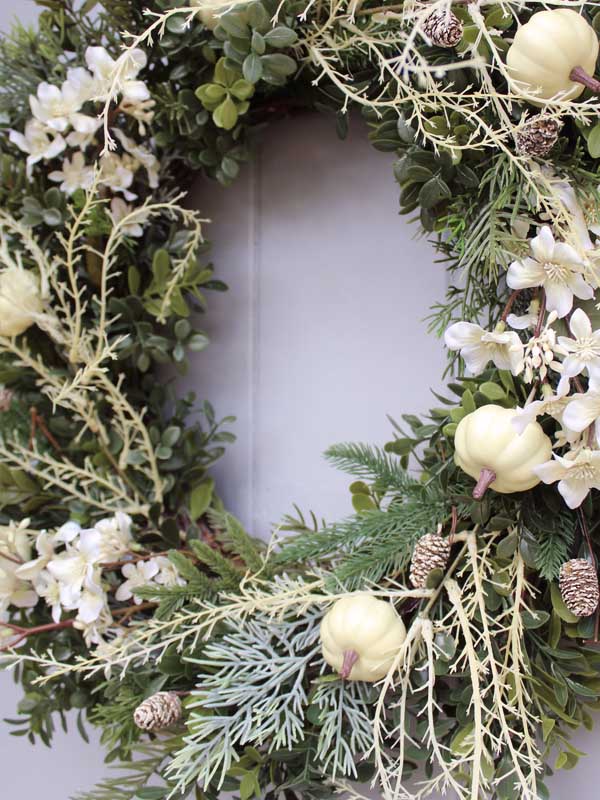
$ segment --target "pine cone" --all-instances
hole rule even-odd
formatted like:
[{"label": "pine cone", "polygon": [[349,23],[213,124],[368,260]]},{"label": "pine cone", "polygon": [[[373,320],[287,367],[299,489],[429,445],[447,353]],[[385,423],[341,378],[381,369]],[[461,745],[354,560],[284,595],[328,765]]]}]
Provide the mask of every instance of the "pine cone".
[{"label": "pine cone", "polygon": [[157,731],[169,727],[178,721],[182,715],[182,706],[178,695],[172,692],[158,692],[140,704],[136,709],[133,716],[136,726],[142,730],[151,731]]},{"label": "pine cone", "polygon": [[446,568],[450,553],[450,543],[448,539],[436,534],[427,534],[417,542],[414,549],[410,567],[410,582],[417,590],[425,587],[429,575],[433,570]]},{"label": "pine cone", "polygon": [[578,617],[587,617],[594,613],[598,607],[600,596],[599,582],[595,567],[588,561],[584,559],[572,559],[561,566],[559,578],[559,585],[562,598],[569,610]]},{"label": "pine cone", "polygon": [[463,23],[450,11],[442,9],[433,12],[425,21],[422,28],[422,32],[426,39],[432,44],[440,47],[451,48],[459,43],[463,35]]},{"label": "pine cone", "polygon": [[515,139],[517,152],[521,155],[537,157],[544,157],[549,153],[557,142],[562,125],[561,121],[538,113],[517,129]]}]

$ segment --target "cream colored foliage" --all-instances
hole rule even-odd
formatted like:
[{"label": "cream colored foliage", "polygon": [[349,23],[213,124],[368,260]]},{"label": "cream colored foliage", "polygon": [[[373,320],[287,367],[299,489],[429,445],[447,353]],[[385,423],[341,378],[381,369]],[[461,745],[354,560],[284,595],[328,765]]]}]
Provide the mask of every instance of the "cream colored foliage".
[{"label": "cream colored foliage", "polygon": [[[4,267],[4,275],[13,275],[25,259],[34,265],[31,274],[39,283],[45,306],[43,314],[35,314],[35,321],[54,342],[63,362],[63,370],[50,368],[40,356],[31,351],[25,340],[0,332],[0,353],[6,354],[15,366],[29,370],[35,375],[38,385],[55,406],[64,410],[80,423],[79,437],[88,431],[98,438],[101,450],[111,466],[108,470],[87,460],[82,464],[73,462],[64,454],[32,451],[25,442],[7,439],[0,441],[0,459],[9,467],[18,467],[38,477],[42,485],[56,486],[68,497],[81,501],[106,513],[147,514],[151,505],[162,501],[164,489],[153,445],[145,420],[146,413],[129,400],[123,388],[124,376],[108,371],[108,365],[116,360],[123,337],[112,334],[114,320],[109,313],[111,283],[117,276],[116,266],[119,246],[133,225],[143,225],[150,219],[162,216],[178,221],[191,232],[183,255],[175,262],[163,298],[163,319],[167,312],[169,300],[197,244],[202,241],[201,220],[196,212],[181,208],[178,198],[162,203],[144,203],[116,220],[102,250],[97,250],[88,240],[86,228],[90,213],[103,203],[97,196],[97,177],[80,212],[74,213],[64,233],[58,233],[60,255],[52,256],[40,248],[31,231],[4,211],[0,211],[0,270]],[[85,273],[85,261],[90,258],[97,260],[99,277],[97,294],[89,301],[81,275]],[[111,446],[114,436],[122,443],[118,455],[113,455]],[[90,314],[89,302],[96,304],[95,315]],[[142,493],[140,484],[151,487]],[[99,409],[107,405],[111,413]]]}]

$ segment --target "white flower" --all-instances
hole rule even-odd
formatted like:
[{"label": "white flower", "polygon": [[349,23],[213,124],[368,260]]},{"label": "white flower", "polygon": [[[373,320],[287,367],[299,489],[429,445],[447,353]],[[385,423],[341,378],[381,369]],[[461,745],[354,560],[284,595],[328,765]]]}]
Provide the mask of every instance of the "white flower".
[{"label": "white flower", "polygon": [[109,55],[105,48],[98,46],[89,46],[85,52],[86,63],[98,82],[98,99],[104,99],[110,90],[117,71],[121,71],[118,87],[126,101],[137,103],[150,99],[150,94],[144,82],[136,80],[139,71],[146,66],[147,58],[143,50],[136,48],[119,56],[116,61]]},{"label": "white flower", "polygon": [[97,617],[89,623],[84,621],[78,616],[74,622],[74,628],[82,632],[86,646],[89,648],[93,645],[97,645],[101,643],[108,630],[113,626],[114,621],[106,604]]},{"label": "white flower", "polygon": [[159,572],[160,566],[156,558],[153,558],[148,560],[124,565],[122,568],[122,574],[126,579],[117,590],[115,596],[118,601],[125,601],[133,597],[135,603],[139,604],[143,601],[140,597],[135,595],[135,589],[146,586],[152,582]]},{"label": "white flower", "polygon": [[0,337],[12,337],[22,334],[38,320],[44,308],[38,280],[32,272],[18,267],[9,267],[0,274]]},{"label": "white flower", "polygon": [[159,162],[155,155],[149,150],[141,145],[137,145],[132,139],[128,137],[120,130],[115,128],[111,131],[119,141],[126,152],[129,154],[146,169],[150,188],[157,188],[159,184]]},{"label": "white flower", "polygon": [[106,595],[99,582],[90,582],[82,591],[77,606],[77,619],[87,625],[97,622],[102,615],[103,611],[107,608]]},{"label": "white flower", "polygon": [[99,584],[98,565],[101,559],[101,536],[96,530],[82,530],[75,546],[72,546],[49,562],[47,569],[61,584],[60,592],[62,605],[67,608],[77,608],[84,588],[88,589]]},{"label": "white flower", "polygon": [[591,390],[584,394],[579,394],[571,398],[569,403],[563,415],[565,424],[572,430],[581,433],[585,431],[593,425],[595,426],[595,432],[596,440],[600,447],[600,391],[595,391]]},{"label": "white flower", "polygon": [[96,523],[95,529],[100,535],[100,558],[103,562],[107,562],[119,559],[129,552],[134,541],[131,531],[132,520],[126,513],[118,512],[112,517],[104,519]]},{"label": "white flower", "polygon": [[23,579],[35,581],[41,573],[45,570],[47,565],[55,557],[54,542],[54,537],[45,531],[41,531],[36,538],[36,544],[37,558],[27,562],[17,568],[17,575]]},{"label": "white flower", "polygon": [[60,584],[49,571],[43,570],[36,579],[35,587],[37,594],[45,600],[46,604],[50,607],[52,618],[55,623],[59,623],[62,613],[62,608],[60,596]]},{"label": "white flower", "polygon": [[52,181],[61,182],[61,190],[67,194],[70,195],[79,189],[88,189],[93,185],[94,179],[94,168],[85,164],[84,155],[80,152],[76,152],[71,159],[65,158],[62,165],[62,169],[50,172],[48,176]]},{"label": "white flower", "polygon": [[535,421],[540,416],[547,415],[561,422],[566,407],[571,399],[565,395],[553,394],[549,394],[539,400],[528,403],[523,407],[516,408],[516,415],[511,422],[520,435],[530,423]]},{"label": "white flower", "polygon": [[545,327],[537,336],[533,336],[526,344],[523,358],[524,368],[524,379],[526,383],[530,383],[535,379],[545,380],[549,367],[556,371],[560,371],[560,364],[554,360],[554,351],[556,347],[556,333],[552,327],[557,317],[556,311],[549,314]]},{"label": "white flower", "polygon": [[21,151],[27,153],[27,175],[31,177],[33,165],[43,159],[50,160],[56,157],[65,149],[66,145],[64,138],[59,134],[51,139],[45,125],[38,120],[32,119],[26,123],[24,134],[14,130],[10,130],[9,137],[11,142],[15,144]]},{"label": "white flower", "polygon": [[576,309],[570,319],[569,324],[573,337],[558,337],[558,346],[557,351],[566,356],[562,363],[561,388],[568,385],[570,379],[584,372],[588,375],[590,388],[595,389],[600,389],[600,331],[593,331],[591,323],[589,318],[582,309]]},{"label": "white flower", "polygon": [[182,586],[186,585],[186,581],[181,577],[174,564],[166,556],[159,556],[155,559],[159,566],[160,570],[154,579],[157,584],[169,587],[170,586]]},{"label": "white flower", "polygon": [[31,553],[30,537],[31,533],[28,529],[29,520],[24,520],[18,524],[11,524],[0,527],[0,613],[6,611],[10,605],[20,608],[27,608],[35,606],[38,601],[37,593],[33,589],[29,581],[22,580],[17,573],[20,563],[29,560]]},{"label": "white flower", "polygon": [[486,331],[479,325],[463,321],[455,323],[448,328],[445,333],[445,341],[448,348],[454,350],[459,350],[470,372],[475,375],[480,374],[491,360],[498,369],[509,370],[515,375],[522,371],[523,345],[516,333],[497,330],[493,332]]},{"label": "white flower", "polygon": [[101,167],[100,183],[106,185],[114,192],[121,192],[127,200],[132,200],[136,198],[135,194],[129,191],[129,188],[133,182],[134,177],[134,173],[137,168],[137,165],[132,158],[123,158],[113,152],[103,155],[100,161]]},{"label": "white flower", "polygon": [[69,544],[80,535],[82,529],[80,524],[73,521],[69,521],[61,526],[56,533],[54,538],[55,542],[61,542],[65,544]]},{"label": "white flower", "polygon": [[593,245],[589,236],[588,227],[583,209],[572,186],[566,181],[553,182],[553,188],[565,207],[571,214],[571,223],[572,229],[576,235],[577,241],[573,243],[579,245],[581,249],[587,251],[593,249]]},{"label": "white flower", "polygon": [[593,289],[584,279],[585,265],[575,250],[569,245],[563,242],[555,242],[551,229],[545,225],[531,242],[533,257],[511,263],[507,275],[507,283],[512,289],[519,290],[542,286],[545,291],[548,311],[556,311],[561,318],[567,315],[572,309],[574,296],[583,299],[593,298]]},{"label": "white flower", "polygon": [[[130,221],[121,226],[121,231],[127,236],[136,238],[143,236],[143,224],[147,218],[147,214],[144,214],[142,209],[136,209],[136,214]],[[109,214],[114,226],[119,223],[135,210],[121,198],[115,197],[111,201]]]},{"label": "white flower", "polygon": [[516,330],[534,329],[536,326],[538,321],[540,305],[538,300],[532,300],[528,307],[526,314],[522,315],[509,314],[506,320],[509,326]]},{"label": "white flower", "polygon": [[553,460],[536,467],[534,471],[544,483],[549,484],[559,481],[558,489],[568,506],[572,509],[579,507],[591,489],[600,489],[600,452],[584,448],[576,452],[571,451],[564,457],[555,455]]},{"label": "white flower", "polygon": [[88,133],[96,127],[96,119],[80,113],[81,106],[91,97],[93,84],[92,76],[83,68],[69,70],[68,75],[61,88],[44,82],[40,83],[37,90],[37,96],[31,95],[29,99],[33,116],[47,127],[60,133],[64,133],[69,126],[81,133]]}]

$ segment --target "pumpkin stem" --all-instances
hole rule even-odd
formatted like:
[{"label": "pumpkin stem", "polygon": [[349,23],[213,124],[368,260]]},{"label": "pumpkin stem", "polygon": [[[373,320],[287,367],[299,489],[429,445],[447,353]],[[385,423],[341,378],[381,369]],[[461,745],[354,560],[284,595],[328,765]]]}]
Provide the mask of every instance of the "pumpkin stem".
[{"label": "pumpkin stem", "polygon": [[581,67],[577,66],[570,72],[570,80],[581,84],[588,88],[593,92],[600,95],[600,81],[590,75]]},{"label": "pumpkin stem", "polygon": [[490,486],[496,479],[496,473],[492,470],[487,468],[483,468],[480,473],[479,478],[472,494],[473,497],[478,500],[482,499],[485,493]]},{"label": "pumpkin stem", "polygon": [[352,650],[348,650],[344,652],[342,669],[340,670],[339,674],[342,679],[349,679],[352,669],[354,665],[359,659],[359,655],[356,651]]}]

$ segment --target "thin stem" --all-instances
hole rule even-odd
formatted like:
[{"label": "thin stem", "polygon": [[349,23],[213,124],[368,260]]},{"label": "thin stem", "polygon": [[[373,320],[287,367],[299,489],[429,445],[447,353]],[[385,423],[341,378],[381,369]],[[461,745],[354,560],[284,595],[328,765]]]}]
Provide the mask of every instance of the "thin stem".
[{"label": "thin stem", "polygon": [[484,467],[481,471],[477,482],[472,494],[473,498],[477,500],[482,499],[490,485],[496,480],[497,476],[495,472],[490,468]]},{"label": "thin stem", "polygon": [[577,65],[571,72],[569,76],[570,80],[581,84],[596,94],[600,94],[600,81],[590,75],[581,67]]},{"label": "thin stem", "polygon": [[70,619],[57,623],[53,623],[27,628],[0,621],[0,626],[15,632],[16,638],[11,639],[6,645],[0,645],[0,652],[13,649],[33,635],[50,632],[58,630],[72,627],[74,623],[74,619]]},{"label": "thin stem", "polygon": [[546,311],[546,295],[545,290],[542,294],[536,327],[534,333],[534,337],[539,337],[542,329]]},{"label": "thin stem", "polygon": [[506,322],[511,310],[514,303],[521,291],[522,290],[514,290],[509,297],[504,309],[500,318],[502,322]]}]

